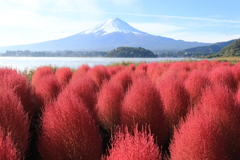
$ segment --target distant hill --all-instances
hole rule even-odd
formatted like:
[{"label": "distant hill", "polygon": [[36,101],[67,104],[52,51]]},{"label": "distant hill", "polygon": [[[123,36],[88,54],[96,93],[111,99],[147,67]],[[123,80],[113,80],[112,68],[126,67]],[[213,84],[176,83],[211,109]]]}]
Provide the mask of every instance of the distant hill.
[{"label": "distant hill", "polygon": [[240,39],[238,39],[234,41],[229,45],[223,48],[218,54],[220,56],[240,56]]},{"label": "distant hill", "polygon": [[189,55],[200,56],[204,56],[218,53],[221,49],[231,44],[234,40],[230,40],[232,41],[223,42],[219,42],[208,46],[203,46],[197,47],[186,49],[180,52],[183,52]]},{"label": "distant hill", "polygon": [[154,53],[150,51],[140,47],[137,48],[133,47],[119,47],[116,49],[114,49],[106,54],[105,57],[157,57],[157,55],[153,54]]}]

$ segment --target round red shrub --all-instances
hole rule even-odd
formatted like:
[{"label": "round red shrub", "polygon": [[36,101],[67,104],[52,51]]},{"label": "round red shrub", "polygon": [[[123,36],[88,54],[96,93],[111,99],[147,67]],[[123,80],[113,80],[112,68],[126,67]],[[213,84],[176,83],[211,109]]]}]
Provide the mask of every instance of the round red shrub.
[{"label": "round red shrub", "polygon": [[169,68],[170,70],[179,71],[190,71],[189,62],[184,61],[182,62],[175,62],[171,64]]},{"label": "round red shrub", "polygon": [[42,106],[46,105],[45,104],[56,100],[57,97],[61,90],[61,87],[55,75],[53,74],[45,76],[44,76],[37,81],[39,82],[35,85],[34,90],[34,92],[35,100],[37,104],[37,110],[40,110]]},{"label": "round red shrub", "polygon": [[109,151],[109,156],[104,157],[101,159],[110,160],[160,160],[161,158],[160,150],[157,144],[154,143],[154,137],[151,133],[150,129],[147,130],[146,127],[141,130],[143,131],[139,131],[137,125],[133,130],[133,135],[129,132],[127,126],[123,131],[121,128],[116,131],[113,136],[111,142],[112,147]]},{"label": "round red shrub", "polygon": [[204,114],[210,114],[212,118],[218,122],[222,129],[222,131],[227,142],[224,145],[226,146],[228,153],[228,157],[232,157],[227,159],[240,159],[240,126],[240,109],[236,102],[235,95],[232,90],[225,86],[220,84],[217,85],[212,86],[214,87],[208,87],[203,94],[200,105],[198,108],[204,112]]},{"label": "round red shrub", "polygon": [[106,80],[109,80],[110,78],[110,76],[105,66],[100,65],[96,65],[98,66],[95,66],[88,71],[88,74],[91,79],[96,83],[99,88],[101,88],[102,83]]},{"label": "round red shrub", "polygon": [[111,66],[107,67],[108,72],[110,76],[113,76],[114,75],[125,68],[125,66],[121,65],[117,65],[119,66]]},{"label": "round red shrub", "polygon": [[17,96],[13,91],[9,89],[2,86],[0,89],[0,129],[3,133],[3,135],[5,138],[8,134],[12,140],[13,143],[16,147],[20,159],[24,159],[26,155],[26,152],[29,146],[29,137],[30,139],[29,132],[29,122],[28,117],[24,110],[19,98]]},{"label": "round red shrub", "polygon": [[147,76],[147,72],[148,64],[146,63],[140,63],[136,68],[133,73],[132,76],[133,79],[137,79],[139,77],[143,76],[143,77]]},{"label": "round red shrub", "polygon": [[228,87],[234,91],[238,90],[237,89],[237,83],[232,73],[231,67],[227,66],[222,66],[214,68],[210,74],[209,75],[211,82],[214,84],[218,83],[219,84],[228,86]]},{"label": "round red shrub", "polygon": [[125,68],[128,70],[133,71],[136,69],[136,65],[135,64],[131,64]]},{"label": "round red shrub", "polygon": [[41,67],[38,67],[34,73],[32,77],[32,81],[31,81],[32,83],[32,85],[34,88],[39,79],[41,79],[41,77],[48,75],[54,74],[53,71],[53,69],[49,66],[45,66]]},{"label": "round red shrub", "polygon": [[150,78],[153,83],[157,83],[158,79],[168,70],[164,67],[158,67],[160,66],[156,67],[152,74],[151,74]]},{"label": "round red shrub", "polygon": [[3,133],[0,129],[0,159],[3,160],[20,160],[20,158],[18,156],[17,150],[11,139],[8,135],[6,136],[5,137]]},{"label": "round red shrub", "polygon": [[70,68],[66,67],[62,68],[58,68],[55,73],[55,75],[58,81],[62,87],[65,87],[69,82],[72,76],[72,72]]},{"label": "round red shrub", "polygon": [[135,72],[136,73],[141,74],[142,73],[146,74],[148,68],[148,64],[146,63],[141,63],[136,67]]},{"label": "round red shrub", "polygon": [[195,113],[191,113],[185,122],[180,125],[179,129],[175,129],[172,141],[170,145],[170,152],[171,160],[185,160],[189,159],[199,160],[203,159],[220,160],[227,160],[227,153],[224,139],[223,130],[215,120],[209,114],[205,114],[199,112]]},{"label": "round red shrub", "polygon": [[179,128],[179,130],[175,130],[172,143],[170,147],[170,151],[172,159],[180,160],[191,159],[233,159],[240,159],[240,136],[240,116],[239,114],[240,110],[239,106],[236,105],[234,95],[228,87],[219,84],[212,87],[208,87],[204,92],[201,100],[198,106],[195,110],[189,117],[186,122],[182,124]]},{"label": "round red shrub", "polygon": [[125,92],[126,92],[131,85],[132,83],[132,72],[128,70],[124,70],[117,73],[117,74],[111,77],[110,81],[117,83],[119,83],[123,88]]},{"label": "round red shrub", "polygon": [[81,66],[74,72],[73,73],[71,80],[77,80],[83,76],[85,76],[88,71],[89,71],[90,67],[86,64],[87,65],[83,65]]},{"label": "round red shrub", "polygon": [[119,125],[120,123],[120,117],[121,103],[124,96],[124,90],[120,83],[113,81],[111,81],[104,84],[103,85],[101,90],[99,93],[98,99],[96,107],[97,113],[98,118],[100,123],[103,128],[109,131],[111,131],[112,128],[113,130],[114,125]]},{"label": "round red shrub", "polygon": [[147,68],[147,72],[148,78],[149,76],[150,78],[155,71],[157,67],[158,69],[157,65],[158,67],[158,63],[156,62],[152,62],[150,63],[149,63]]},{"label": "round red shrub", "polygon": [[163,104],[164,110],[166,116],[166,120],[167,120],[170,133],[172,132],[174,126],[178,125],[179,121],[183,118],[185,118],[186,114],[188,113],[189,107],[189,96],[181,80],[174,74],[169,73],[171,74],[165,74],[159,79],[157,83],[157,87],[161,96],[161,99]]},{"label": "round red shrub", "polygon": [[240,87],[238,87],[238,90],[236,94],[236,100],[239,106],[240,104]]},{"label": "round red shrub", "polygon": [[240,77],[240,63],[237,63],[237,64],[231,67],[232,73],[234,77],[236,82],[237,82],[238,87],[239,87]]},{"label": "round red shrub", "polygon": [[1,68],[0,71],[0,86],[3,86],[8,88],[9,89],[10,89],[19,97],[22,104],[26,113],[27,113],[29,117],[30,119],[33,115],[34,111],[34,108],[35,110],[32,98],[32,92],[29,81],[28,81],[26,76],[19,74],[16,70],[7,68]]},{"label": "round red shrub", "polygon": [[189,94],[190,98],[190,103],[193,108],[199,101],[201,99],[202,93],[206,87],[211,85],[210,80],[208,76],[209,76],[209,72],[206,71],[202,72],[204,71],[194,70],[196,71],[192,71],[188,77],[185,82],[185,87]]},{"label": "round red shrub", "polygon": [[198,61],[196,65],[196,69],[198,70],[205,71],[210,71],[212,68],[212,64],[210,63],[213,63],[207,60],[200,60],[202,61]]},{"label": "round red shrub", "polygon": [[67,94],[64,92],[70,92],[76,97],[80,100],[81,100],[83,104],[87,107],[91,114],[95,117],[95,107],[97,100],[98,87],[94,81],[88,76],[90,75],[86,75],[84,76],[78,78],[80,79],[72,79],[69,84],[60,94],[59,97],[63,94],[63,95]]},{"label": "round red shrub", "polygon": [[101,145],[101,141],[99,132],[98,127],[95,122],[92,118],[87,109],[84,105],[73,93],[66,93],[57,99],[59,100],[47,107],[43,114],[42,121],[42,131],[39,136],[39,143],[38,148],[40,155],[43,159],[78,159],[95,160],[100,159],[102,152]]},{"label": "round red shrub", "polygon": [[155,86],[152,83],[146,76],[144,77],[142,76],[134,80],[132,85],[126,94],[125,97],[123,101],[121,113],[121,123],[128,126],[130,130],[131,129],[132,129],[137,122],[140,126],[147,124],[149,124],[153,133],[157,138],[158,144],[163,145],[165,141],[166,135],[166,131],[165,116],[164,114],[162,102],[161,102],[159,93]]}]

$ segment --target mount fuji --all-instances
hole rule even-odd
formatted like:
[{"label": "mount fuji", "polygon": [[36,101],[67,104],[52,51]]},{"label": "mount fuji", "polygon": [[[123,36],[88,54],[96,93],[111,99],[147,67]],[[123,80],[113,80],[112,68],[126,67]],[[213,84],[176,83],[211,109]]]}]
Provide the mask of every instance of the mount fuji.
[{"label": "mount fuji", "polygon": [[25,45],[21,45],[4,47],[0,47],[0,51],[13,50],[19,50],[42,51],[60,51],[64,50],[81,51],[108,51],[121,46],[128,47],[141,47],[152,50],[181,50],[189,48],[210,45],[208,43],[188,42],[181,40],[176,40],[169,38],[159,36],[155,36],[144,32],[137,29],[131,26],[127,23],[118,18],[114,18],[106,21],[94,27],[71,36],[65,38],[43,42]]}]

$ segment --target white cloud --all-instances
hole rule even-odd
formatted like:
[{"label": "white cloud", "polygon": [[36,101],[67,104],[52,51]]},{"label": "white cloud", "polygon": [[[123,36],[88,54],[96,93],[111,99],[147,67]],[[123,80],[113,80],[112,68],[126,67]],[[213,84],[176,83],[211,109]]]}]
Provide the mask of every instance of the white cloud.
[{"label": "white cloud", "polygon": [[32,11],[14,10],[7,10],[0,12],[0,20],[1,18],[0,25],[1,28],[0,33],[1,37],[0,38],[1,43],[0,46],[14,45],[23,44],[35,43],[44,41],[57,39],[66,37],[80,32],[99,23],[100,22],[88,21],[82,21],[69,20],[66,18],[51,16],[46,17],[37,13]]}]

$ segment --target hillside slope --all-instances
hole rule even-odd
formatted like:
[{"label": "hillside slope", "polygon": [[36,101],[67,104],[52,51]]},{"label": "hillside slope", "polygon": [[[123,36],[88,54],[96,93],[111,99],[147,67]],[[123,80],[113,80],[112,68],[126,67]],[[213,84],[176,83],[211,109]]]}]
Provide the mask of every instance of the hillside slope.
[{"label": "hillside slope", "polygon": [[104,56],[107,57],[131,57],[129,58],[134,57],[157,57],[157,56],[153,54],[154,53],[150,51],[140,47],[136,48],[132,47],[120,47],[118,48],[113,50],[109,52]]},{"label": "hillside slope", "polygon": [[240,39],[233,41],[231,44],[223,48],[218,54],[220,56],[240,56]]},{"label": "hillside slope", "polygon": [[205,55],[209,55],[218,53],[221,49],[231,44],[234,40],[230,40],[232,41],[223,42],[219,42],[208,46],[203,46],[197,47],[186,49],[180,52],[183,52],[189,55],[193,55],[198,56],[198,55],[202,56]]}]

